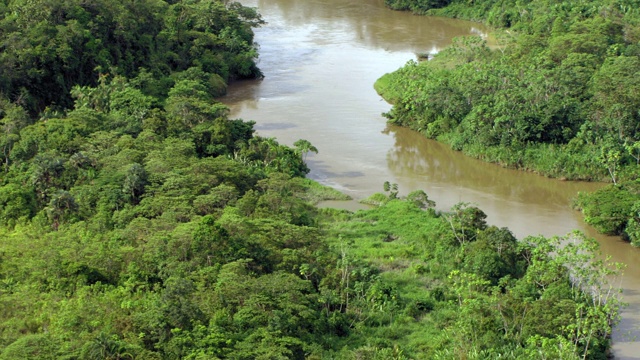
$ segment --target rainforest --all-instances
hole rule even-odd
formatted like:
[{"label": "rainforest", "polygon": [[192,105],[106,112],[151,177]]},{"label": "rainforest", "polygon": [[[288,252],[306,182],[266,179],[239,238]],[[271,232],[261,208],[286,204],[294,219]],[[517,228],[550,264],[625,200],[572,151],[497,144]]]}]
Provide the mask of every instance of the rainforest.
[{"label": "rainforest", "polygon": [[562,179],[609,181],[611,186],[591,194],[582,194],[575,205],[584,212],[586,221],[605,234],[623,236],[635,245],[640,244],[639,194],[637,187],[640,141],[640,84],[637,80],[640,75],[640,6],[637,1],[486,1],[479,3],[456,1],[387,1],[389,7],[425,14],[448,16],[482,21],[497,28],[498,43],[493,50],[478,38],[465,38],[427,62],[411,62],[401,69],[380,79],[377,84],[378,91],[396,105],[387,115],[390,122],[409,127],[465,153],[483,160]]},{"label": "rainforest", "polygon": [[[307,179],[307,154],[322,151],[302,138],[290,147],[256,134],[253,121],[230,118],[228,108],[217,100],[234,80],[262,77],[252,29],[265,23],[256,10],[237,3],[212,0],[95,0],[7,0],[0,2],[0,161],[0,359],[387,359],[608,358],[612,326],[617,323],[620,300],[614,283],[621,266],[600,257],[596,242],[577,232],[554,238],[538,236],[517,240],[508,229],[489,225],[481,208],[462,202],[447,211],[438,211],[427,193],[418,189],[403,196],[396,184],[380,181],[380,192],[367,198],[374,208],[355,212],[314,207],[320,200],[348,198],[344,194]],[[396,104],[389,119],[412,127],[411,119],[423,116],[420,131],[466,149],[468,141],[453,123],[458,116],[461,124],[474,103],[456,92],[457,81],[430,82],[434,73],[445,78],[474,65],[475,76],[483,76],[484,61],[511,53],[510,45],[494,51],[473,39],[464,39],[431,62],[410,64],[387,83]],[[574,167],[577,174],[592,168],[591,178],[611,176],[614,182],[633,181],[630,153],[607,149],[600,161]],[[564,149],[584,128],[605,132],[595,120],[588,125],[577,124],[539,129],[539,142],[520,140],[534,150]],[[449,97],[436,112],[402,112],[430,106],[423,89],[444,83],[452,89],[430,92]],[[479,10],[466,2],[445,15],[470,17]],[[632,100],[621,85],[615,82],[603,95]],[[599,133],[578,144],[583,154],[596,149]],[[483,146],[498,155],[508,151],[493,136]],[[631,44],[606,56],[635,57]],[[610,110],[607,101],[599,98],[602,113]],[[499,91],[478,94],[482,101]],[[517,139],[522,133],[504,128]],[[631,127],[619,135],[632,136]],[[485,111],[498,111],[485,104]]]}]

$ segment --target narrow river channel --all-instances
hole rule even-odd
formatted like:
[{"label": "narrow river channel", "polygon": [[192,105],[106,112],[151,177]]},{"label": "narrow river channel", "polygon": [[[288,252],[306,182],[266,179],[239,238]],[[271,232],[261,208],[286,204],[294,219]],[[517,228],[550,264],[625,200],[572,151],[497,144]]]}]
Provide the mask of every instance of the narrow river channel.
[{"label": "narrow river channel", "polygon": [[566,182],[544,178],[533,174],[504,169],[466,157],[407,129],[388,127],[381,113],[391,109],[374,91],[372,85],[379,76],[397,69],[420,53],[435,53],[449,45],[454,37],[470,35],[487,37],[488,29],[477,23],[417,16],[385,9],[382,0],[242,0],[243,5],[257,7],[267,24],[256,30],[256,40],[260,45],[260,67],[266,76],[263,80],[234,83],[223,101],[231,107],[231,117],[255,120],[258,133],[289,145],[301,138],[309,140],[320,152],[306,158],[311,170],[309,177],[347,193],[358,200],[380,191],[384,180],[399,184],[401,194],[422,188],[444,211],[460,201],[475,204],[488,214],[488,223],[511,229],[518,238],[534,235],[563,235],[576,228],[599,240],[604,253],[628,265],[622,280],[625,302],[629,303],[614,334],[614,354],[617,359],[640,359],[640,297],[640,251],[618,239],[597,235],[570,206],[571,199],[580,191],[593,191],[602,184]]}]

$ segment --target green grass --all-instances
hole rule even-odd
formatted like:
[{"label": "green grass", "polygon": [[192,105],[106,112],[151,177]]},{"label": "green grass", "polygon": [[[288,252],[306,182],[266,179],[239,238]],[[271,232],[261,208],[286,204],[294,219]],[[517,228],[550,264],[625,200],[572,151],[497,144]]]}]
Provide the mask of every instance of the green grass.
[{"label": "green grass", "polygon": [[353,200],[350,196],[328,186],[323,185],[313,180],[305,178],[297,178],[292,180],[302,187],[305,190],[301,197],[312,204],[316,204],[322,201],[329,200]]},{"label": "green grass", "polygon": [[[433,211],[423,211],[407,201],[392,200],[374,209],[352,213],[341,211],[331,212],[333,222],[327,223],[328,242],[334,247],[356,261],[369,263],[377,269],[380,281],[395,290],[400,298],[400,308],[391,315],[383,311],[375,314],[365,322],[366,326],[358,327],[357,341],[350,335],[350,342],[354,341],[372,347],[391,347],[395,345],[406,351],[408,356],[423,358],[446,340],[437,338],[442,335],[432,318],[445,318],[449,306],[433,299],[434,290],[440,288],[453,268],[455,248],[448,237],[448,224]],[[370,339],[387,339],[388,343],[369,343]]]},{"label": "green grass", "polygon": [[390,104],[394,104],[396,102],[401,98],[402,94],[397,87],[392,86],[394,82],[395,77],[394,73],[387,73],[378,79],[374,84],[374,88],[379,95]]}]

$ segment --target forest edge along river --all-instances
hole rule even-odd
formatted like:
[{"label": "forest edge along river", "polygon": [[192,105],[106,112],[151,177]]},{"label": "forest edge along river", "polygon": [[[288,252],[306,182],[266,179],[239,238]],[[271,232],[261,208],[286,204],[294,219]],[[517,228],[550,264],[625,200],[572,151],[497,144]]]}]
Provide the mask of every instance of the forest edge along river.
[{"label": "forest edge along river", "polygon": [[[231,108],[231,117],[255,121],[258,134],[289,145],[299,139],[309,140],[320,152],[308,155],[307,162],[311,170],[308,177],[340,190],[358,200],[380,191],[385,181],[398,184],[401,194],[418,189],[424,190],[437,204],[438,209],[446,210],[460,201],[475,204],[487,214],[489,223],[501,227],[507,227],[520,239],[530,235],[560,236],[577,229],[598,240],[604,253],[615,261],[627,264],[622,282],[624,301],[629,304],[622,312],[622,320],[614,332],[614,356],[620,359],[640,359],[640,343],[637,338],[640,321],[640,269],[636,262],[640,252],[618,238],[599,235],[583,222],[581,214],[570,207],[571,201],[579,191],[594,191],[603,184],[560,181],[524,172],[506,169],[467,157],[408,129],[388,126],[381,114],[391,107],[374,92],[373,82],[383,74],[397,69],[420,53],[436,53],[450,44],[454,37],[472,35],[487,38],[489,30],[481,24],[450,19],[416,16],[409,13],[387,10],[381,0],[362,0],[346,3],[335,0],[304,1],[300,0],[244,0],[242,5],[257,7],[267,24],[256,30],[256,40],[260,46],[259,66],[265,75],[263,80],[238,82],[231,85],[227,96],[220,99]],[[350,205],[354,210],[360,207],[354,202]]]}]

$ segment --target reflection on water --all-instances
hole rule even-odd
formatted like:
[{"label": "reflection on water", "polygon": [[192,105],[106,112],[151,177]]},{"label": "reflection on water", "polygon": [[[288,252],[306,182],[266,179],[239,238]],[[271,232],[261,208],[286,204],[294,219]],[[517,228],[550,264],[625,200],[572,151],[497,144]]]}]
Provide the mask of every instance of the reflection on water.
[{"label": "reflection on water", "polygon": [[284,130],[296,127],[297,125],[292,123],[278,122],[271,122],[269,123],[265,123],[257,124],[253,127],[259,132],[264,131],[271,131]]},{"label": "reflection on water", "polygon": [[520,171],[514,171],[464,156],[441,143],[426,139],[418,133],[405,128],[390,127],[388,131],[392,134],[395,140],[395,146],[389,150],[387,157],[387,164],[392,171],[400,176],[420,176],[424,182],[437,184],[441,186],[457,186],[471,189],[514,201],[545,206],[559,206],[566,208],[572,199],[580,191],[592,191],[604,185],[597,183],[571,182],[563,182]]},{"label": "reflection on water", "polygon": [[[231,85],[228,96],[222,99],[231,108],[231,116],[256,121],[257,134],[276,138],[279,142],[290,145],[298,139],[307,139],[320,150],[318,154],[309,154],[307,161],[311,170],[309,177],[336,188],[359,200],[381,190],[384,181],[397,182],[402,195],[417,189],[425,190],[443,211],[460,202],[474,203],[487,213],[489,224],[510,228],[519,239],[529,235],[563,235],[574,229],[583,230],[600,241],[606,254],[629,265],[622,283],[626,301],[631,303],[614,335],[616,358],[640,358],[639,342],[622,337],[624,333],[640,334],[637,327],[640,322],[640,267],[637,263],[640,252],[619,240],[599,236],[584,224],[579,213],[570,208],[571,199],[580,191],[590,191],[603,185],[552,180],[529,173],[505,169],[466,157],[407,129],[388,127],[381,114],[391,108],[373,91],[372,84],[382,74],[395,70],[419,53],[435,53],[452,42],[452,37],[486,33],[486,28],[475,23],[417,16],[385,9],[382,0],[245,0],[243,4],[257,7],[268,24],[256,30],[256,39],[260,45],[260,67],[266,76],[263,80],[238,82]],[[356,203],[342,205],[357,208]]]},{"label": "reflection on water", "polygon": [[393,137],[396,143],[387,152],[387,166],[398,179],[402,187],[423,189],[433,198],[441,209],[447,209],[459,202],[468,202],[476,204],[487,213],[489,222],[498,226],[507,226],[518,238],[541,234],[547,236],[562,235],[576,228],[584,227],[580,214],[570,208],[570,203],[579,191],[592,191],[603,184],[572,182],[564,182],[539,176],[529,173],[507,169],[464,156],[442,144],[425,138],[418,133],[405,128],[389,127],[388,131]]},{"label": "reflection on water", "polygon": [[[488,29],[480,24],[439,18],[427,18],[403,12],[394,12],[384,8],[382,0],[363,0],[346,2],[342,0],[311,1],[307,0],[282,0],[274,1],[258,0],[257,4],[266,21],[277,26],[293,26],[298,31],[311,28],[316,34],[313,41],[318,44],[334,44],[347,41],[357,46],[364,46],[372,48],[380,48],[390,51],[401,51],[426,52],[432,50],[437,51],[450,43],[453,37],[474,34],[487,38]],[[245,1],[248,6],[253,1]]]}]

